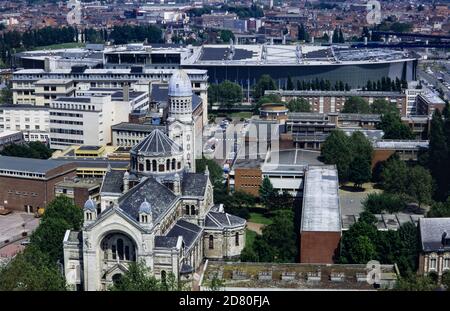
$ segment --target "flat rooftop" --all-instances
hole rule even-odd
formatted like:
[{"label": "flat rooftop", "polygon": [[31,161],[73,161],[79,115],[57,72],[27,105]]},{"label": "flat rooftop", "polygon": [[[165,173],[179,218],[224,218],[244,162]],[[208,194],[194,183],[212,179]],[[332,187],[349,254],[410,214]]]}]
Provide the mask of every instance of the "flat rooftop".
[{"label": "flat rooftop", "polygon": [[320,232],[341,232],[341,214],[339,202],[339,192],[338,174],[336,166],[326,165],[320,166],[309,166],[305,173],[305,180],[302,215],[301,220],[301,232],[307,231]]},{"label": "flat rooftop", "polygon": [[[294,263],[277,263],[225,262],[208,261],[202,279],[201,286],[207,288],[210,281],[215,277],[224,281],[224,290],[249,290],[253,289],[266,290],[311,290],[315,289],[324,290],[375,290],[374,286],[367,282],[367,276],[370,270],[365,264],[316,264]],[[380,284],[390,286],[397,280],[397,271],[394,265],[381,265]]]},{"label": "flat rooftop", "polygon": [[300,149],[290,149],[288,150],[271,151],[263,165],[262,169],[264,173],[273,172],[297,172],[302,174],[308,165],[320,165],[323,163],[319,160],[320,152],[313,151]]},{"label": "flat rooftop", "polygon": [[409,149],[413,150],[420,149],[427,149],[429,146],[429,141],[427,140],[422,141],[406,140],[378,140],[373,143],[374,148],[379,149],[390,149],[394,150],[401,149]]},{"label": "flat rooftop", "polygon": [[70,179],[59,182],[54,186],[73,188],[86,188],[90,189],[92,188],[99,187],[102,183],[102,179],[97,179],[91,178],[87,179],[73,178],[75,179]]}]

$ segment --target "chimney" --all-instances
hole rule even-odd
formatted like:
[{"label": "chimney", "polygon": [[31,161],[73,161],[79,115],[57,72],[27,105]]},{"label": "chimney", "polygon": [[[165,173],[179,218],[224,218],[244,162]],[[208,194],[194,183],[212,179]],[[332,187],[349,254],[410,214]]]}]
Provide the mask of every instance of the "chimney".
[{"label": "chimney", "polygon": [[130,88],[128,83],[124,83],[123,90],[123,101],[128,102],[130,97],[129,95],[130,93],[129,87]]}]

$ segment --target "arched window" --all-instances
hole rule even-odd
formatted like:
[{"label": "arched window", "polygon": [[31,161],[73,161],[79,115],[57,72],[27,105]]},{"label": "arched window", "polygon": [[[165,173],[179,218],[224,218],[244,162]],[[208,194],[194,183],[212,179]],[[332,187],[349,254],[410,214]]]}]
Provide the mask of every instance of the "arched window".
[{"label": "arched window", "polygon": [[159,166],[159,170],[157,171],[161,172],[164,172],[165,170],[164,164],[160,164]]},{"label": "arched window", "polygon": [[144,165],[141,163],[139,163],[139,169],[137,170],[141,171],[144,171]]},{"label": "arched window", "polygon": [[239,234],[240,233],[236,232],[235,237],[235,246],[239,246]]},{"label": "arched window", "polygon": [[118,273],[112,276],[112,278],[113,284],[117,284],[121,281],[122,277],[122,274]]},{"label": "arched window", "polygon": [[191,207],[191,215],[196,215],[196,212],[195,207],[193,204]]},{"label": "arched window", "polygon": [[214,239],[213,235],[210,235],[209,238],[209,249],[214,249]]},{"label": "arched window", "polygon": [[172,159],[172,162],[171,169],[174,170],[176,169],[176,160],[174,159]]},{"label": "arched window", "polygon": [[118,255],[120,260],[123,260],[124,258],[124,246],[123,241],[122,239],[118,239],[117,241]]},{"label": "arched window", "polygon": [[162,270],[161,273],[161,281],[164,285],[166,282],[167,276],[165,275],[167,275],[165,270]]},{"label": "arched window", "polygon": [[166,162],[166,171],[169,171],[170,169],[170,159],[167,159]]},{"label": "arched window", "polygon": [[176,168],[181,169],[181,162],[178,162],[178,167]]},{"label": "arched window", "polygon": [[130,260],[130,249],[128,245],[126,245],[125,248],[125,260]]},{"label": "arched window", "polygon": [[156,172],[157,170],[157,162],[158,161],[154,160],[152,162],[152,171]]},{"label": "arched window", "polygon": [[117,257],[117,252],[116,245],[112,245],[111,249],[112,255],[112,259],[114,259],[114,261]]},{"label": "arched window", "polygon": [[150,171],[151,170],[150,165],[150,160],[146,160],[146,171]]},{"label": "arched window", "polygon": [[185,208],[185,214],[187,215],[191,214],[188,212],[190,212],[189,205],[186,205]]}]

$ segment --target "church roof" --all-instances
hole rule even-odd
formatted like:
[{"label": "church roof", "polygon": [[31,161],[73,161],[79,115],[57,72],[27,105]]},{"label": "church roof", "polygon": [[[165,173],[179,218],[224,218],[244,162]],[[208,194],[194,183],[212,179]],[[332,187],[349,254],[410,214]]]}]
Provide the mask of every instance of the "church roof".
[{"label": "church roof", "polygon": [[205,227],[212,228],[232,228],[244,225],[246,222],[246,220],[237,216],[232,215],[227,213],[219,212],[210,212],[206,215],[205,222]]},{"label": "church roof", "polygon": [[121,197],[119,199],[119,205],[122,210],[133,218],[138,220],[139,208],[144,201],[146,200],[151,203],[152,211],[152,220],[154,221],[171,206],[177,197],[172,191],[152,177],[148,177]]},{"label": "church roof", "polygon": [[176,223],[172,229],[167,233],[167,237],[175,237],[182,236],[186,247],[189,248],[195,241],[198,236],[202,231],[202,228],[192,223],[186,221],[182,219],[181,219],[176,222]]},{"label": "church roof", "polygon": [[168,248],[172,248],[176,247],[178,241],[178,237],[173,236],[167,237],[169,236],[155,236],[155,247]]},{"label": "church roof", "polygon": [[107,193],[119,193],[119,194],[123,192],[123,178],[125,171],[117,170],[110,170],[106,172],[101,188],[100,192]]},{"label": "church roof", "polygon": [[199,173],[186,173],[183,175],[182,186],[182,195],[187,196],[203,196],[205,192],[207,184],[208,178],[205,174]]},{"label": "church roof", "polygon": [[132,152],[149,156],[168,156],[182,152],[182,147],[177,144],[172,140],[164,133],[159,129],[155,129],[145,138],[142,141],[132,148]]}]

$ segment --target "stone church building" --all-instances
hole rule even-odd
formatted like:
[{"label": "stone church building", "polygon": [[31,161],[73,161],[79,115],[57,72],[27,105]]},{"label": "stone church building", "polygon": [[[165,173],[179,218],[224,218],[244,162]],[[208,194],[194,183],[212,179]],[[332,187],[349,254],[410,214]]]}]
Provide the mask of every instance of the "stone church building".
[{"label": "stone church building", "polygon": [[130,262],[143,261],[157,278],[165,279],[170,272],[180,279],[193,280],[193,274],[200,266],[204,259],[217,260],[238,257],[245,245],[245,234],[246,220],[227,213],[220,207],[213,204],[213,189],[207,168],[204,174],[195,173],[195,136],[197,135],[192,117],[192,92],[191,83],[185,72],[180,70],[169,80],[169,117],[167,121],[167,135],[157,129],[130,150],[130,172],[116,171],[109,169],[104,177],[100,193],[101,200],[99,208],[91,198],[84,204],[84,223],[81,231],[67,231],[64,238],[64,269],[67,282],[73,289],[93,291],[106,290],[125,273]]}]

